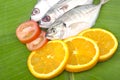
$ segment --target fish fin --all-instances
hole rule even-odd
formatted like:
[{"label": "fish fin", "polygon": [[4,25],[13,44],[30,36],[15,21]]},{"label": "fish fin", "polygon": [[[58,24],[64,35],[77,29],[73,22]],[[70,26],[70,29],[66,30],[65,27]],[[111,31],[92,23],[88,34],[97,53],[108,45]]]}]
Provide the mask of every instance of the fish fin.
[{"label": "fish fin", "polygon": [[90,23],[84,22],[77,22],[72,24],[68,27],[72,30],[75,30],[73,31],[77,33],[80,32],[85,29],[87,29],[91,27],[93,27],[88,24]]},{"label": "fish fin", "polygon": [[100,0],[100,4],[104,4],[108,2],[110,0]]},{"label": "fish fin", "polygon": [[77,22],[70,25],[70,26],[66,28],[65,33],[63,37],[64,38],[71,36],[77,35],[77,34],[86,29],[90,28],[89,23],[85,22]]},{"label": "fish fin", "polygon": [[60,7],[60,10],[66,10],[68,7],[68,5],[63,5],[65,6]]}]

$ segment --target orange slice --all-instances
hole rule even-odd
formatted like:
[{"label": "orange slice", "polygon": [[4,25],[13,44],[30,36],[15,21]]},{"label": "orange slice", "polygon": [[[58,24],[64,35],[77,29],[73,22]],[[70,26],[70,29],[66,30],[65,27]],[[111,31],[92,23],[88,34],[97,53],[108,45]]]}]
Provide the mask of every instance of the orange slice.
[{"label": "orange slice", "polygon": [[69,50],[70,56],[68,62],[68,64],[66,66],[66,70],[70,72],[78,72],[87,70],[91,68],[96,65],[97,61],[98,63],[99,55],[99,49],[97,45],[93,40],[89,39],[90,38],[75,36],[77,37],[73,37],[66,39],[65,40],[66,44],[67,43]]},{"label": "orange slice", "polygon": [[97,45],[98,44],[100,51],[100,56],[99,61],[103,61],[107,60],[113,55],[117,48],[118,44],[116,37],[110,32],[106,30],[98,28],[94,28],[96,29],[88,29],[84,31],[79,34],[80,35],[93,39],[95,42],[96,40]]},{"label": "orange slice", "polygon": [[68,60],[69,54],[67,46],[63,41],[59,40],[53,40],[55,41],[50,41],[44,46],[40,49],[32,52],[29,57],[28,60],[27,65],[28,63],[28,67],[30,71],[35,77],[43,79],[49,79],[54,77],[58,75],[63,71]]}]

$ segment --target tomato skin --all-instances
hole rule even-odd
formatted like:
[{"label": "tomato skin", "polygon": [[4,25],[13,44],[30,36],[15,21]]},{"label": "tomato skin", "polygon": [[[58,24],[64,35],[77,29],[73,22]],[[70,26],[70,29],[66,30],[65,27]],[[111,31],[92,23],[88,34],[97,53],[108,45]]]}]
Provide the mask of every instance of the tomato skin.
[{"label": "tomato skin", "polygon": [[26,43],[26,45],[29,51],[30,50],[31,51],[39,49],[45,45],[48,41],[48,40],[45,36],[46,32],[42,31],[41,30],[41,34],[37,37],[39,38],[37,38],[31,42],[30,43]]},{"label": "tomato skin", "polygon": [[34,21],[30,20],[31,21],[27,21],[19,25],[19,26],[16,30],[16,35],[19,40],[23,43],[27,43],[32,41],[33,40],[38,37],[41,31],[38,24]]}]

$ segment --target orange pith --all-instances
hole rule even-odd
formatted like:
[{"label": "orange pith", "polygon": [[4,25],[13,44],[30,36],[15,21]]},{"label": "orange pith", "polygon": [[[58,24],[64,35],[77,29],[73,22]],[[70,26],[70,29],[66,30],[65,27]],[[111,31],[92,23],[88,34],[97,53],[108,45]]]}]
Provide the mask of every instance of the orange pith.
[{"label": "orange pith", "polygon": [[52,41],[48,42],[45,46],[38,50],[32,52],[29,57],[28,60],[28,66],[30,70],[33,75],[39,78],[45,79],[49,79],[56,76],[61,73],[64,69],[65,65],[67,62],[69,54],[68,53],[68,48],[67,48],[65,43],[61,41],[57,40],[56,41]]},{"label": "orange pith", "polygon": [[87,38],[83,37],[73,37],[70,39],[64,41],[67,43],[69,50],[70,55],[67,66],[66,65],[66,70],[72,72],[78,72],[90,69],[91,68],[97,63],[99,56],[99,50],[96,44],[91,40]]},{"label": "orange pith", "polygon": [[104,61],[109,59],[114,53],[117,48],[118,44],[117,40],[114,35],[110,32],[103,29],[97,28],[93,29],[89,29],[84,31],[79,34],[79,35],[87,37],[92,39],[98,44],[100,51],[100,56],[99,61]]}]

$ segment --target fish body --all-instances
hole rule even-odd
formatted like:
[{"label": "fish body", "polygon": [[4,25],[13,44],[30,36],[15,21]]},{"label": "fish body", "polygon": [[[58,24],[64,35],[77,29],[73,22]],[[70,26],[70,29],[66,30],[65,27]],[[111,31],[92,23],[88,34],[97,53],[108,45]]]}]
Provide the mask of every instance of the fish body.
[{"label": "fish body", "polygon": [[69,37],[72,36],[76,35],[83,30],[91,27],[95,24],[97,18],[101,7],[102,5],[103,4],[107,2],[109,0],[101,0],[101,2],[97,5],[91,4],[80,6],[78,6],[74,8],[66,13],[61,17],[55,21],[51,26],[50,24],[50,28],[48,28],[46,36],[47,38],[52,40],[57,39],[64,39]]},{"label": "fish body", "polygon": [[65,13],[75,7],[79,5],[92,4],[93,0],[66,0],[61,3],[55,5],[49,10],[48,11],[45,15],[40,21],[40,26],[43,28],[48,28],[56,19],[60,17]]},{"label": "fish body", "polygon": [[[46,14],[47,11],[48,11],[51,7],[54,6],[56,3],[58,3],[59,1],[61,1],[61,0],[38,0],[38,3],[34,7],[33,11],[32,11],[32,14],[31,14],[31,20],[38,21]],[[64,1],[62,0],[62,1]]]}]

